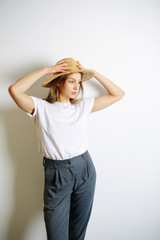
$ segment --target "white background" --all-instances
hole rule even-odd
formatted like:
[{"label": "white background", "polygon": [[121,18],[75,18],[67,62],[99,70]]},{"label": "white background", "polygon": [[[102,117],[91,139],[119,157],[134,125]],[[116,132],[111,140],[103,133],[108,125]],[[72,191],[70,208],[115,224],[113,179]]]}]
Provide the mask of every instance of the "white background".
[{"label": "white background", "polygon": [[[0,65],[0,104],[1,114],[0,137],[0,194],[1,198],[0,211],[0,240],[46,240],[46,235],[43,217],[43,189],[44,179],[42,161],[42,157],[38,150],[38,144],[36,131],[28,116],[17,106],[8,93],[8,87],[18,79],[23,76],[42,67],[52,65],[62,58],[70,57],[80,61],[84,68],[94,69],[108,78],[125,91],[125,96],[119,101],[105,109],[90,114],[88,122],[89,150],[97,170],[97,182],[93,208],[85,240],[160,240],[159,224],[160,220],[160,152],[159,148],[160,134],[160,115],[159,108],[160,96],[159,92],[160,82],[159,68],[160,64],[160,51],[159,47],[160,37],[160,2],[155,0],[115,1],[95,0],[49,1],[32,0],[22,1],[1,0],[0,7],[0,21],[1,33],[0,50],[1,54]],[[84,83],[85,97],[92,96],[97,97],[108,93],[97,79],[93,78]],[[41,87],[41,82],[48,76],[43,76],[25,93],[42,98],[47,96],[49,89]]]}]

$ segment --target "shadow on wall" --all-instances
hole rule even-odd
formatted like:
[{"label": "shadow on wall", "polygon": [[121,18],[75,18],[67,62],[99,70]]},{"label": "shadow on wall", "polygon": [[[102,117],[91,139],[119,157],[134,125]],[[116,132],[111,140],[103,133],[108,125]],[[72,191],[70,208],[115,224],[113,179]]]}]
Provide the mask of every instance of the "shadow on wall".
[{"label": "shadow on wall", "polygon": [[36,130],[30,118],[26,115],[24,111],[20,109],[16,109],[18,110],[14,110],[3,112],[2,116],[4,116],[4,128],[6,131],[6,141],[8,144],[8,152],[10,156],[11,161],[13,161],[12,165],[14,166],[14,180],[13,187],[14,185],[13,194],[14,194],[13,198],[14,200],[12,214],[10,220],[8,224],[8,233],[6,233],[6,240],[22,240],[24,236],[30,222],[38,213],[43,211],[43,191],[44,179],[43,164],[42,155],[38,151],[38,143]]}]

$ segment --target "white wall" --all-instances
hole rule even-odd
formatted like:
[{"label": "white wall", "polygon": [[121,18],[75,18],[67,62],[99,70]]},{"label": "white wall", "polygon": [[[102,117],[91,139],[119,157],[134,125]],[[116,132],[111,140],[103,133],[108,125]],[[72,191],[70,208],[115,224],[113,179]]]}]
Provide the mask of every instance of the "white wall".
[{"label": "white wall", "polygon": [[[24,75],[41,67],[54,64],[59,60],[66,57],[72,57],[77,60],[86,68],[94,69],[108,78],[125,91],[124,98],[105,109],[92,113],[89,118],[88,129],[90,143],[89,150],[97,170],[97,181],[94,205],[87,231],[86,240],[156,240],[160,239],[159,221],[160,217],[160,179],[159,175],[160,167],[159,159],[160,155],[159,145],[160,135],[160,127],[159,123],[160,117],[159,108],[160,96],[159,92],[160,80],[159,68],[160,62],[160,51],[159,47],[160,37],[159,27],[160,5],[157,0],[113,1],[98,0],[92,1],[50,1],[34,0],[20,1],[2,0],[0,6],[1,46],[0,79],[1,83],[0,94],[1,98],[0,105],[1,110],[0,141],[1,146],[0,159],[0,194],[1,198],[0,211],[0,240],[45,240],[46,236],[42,210],[43,204],[43,177],[42,157],[38,151],[38,145],[36,131],[29,118],[13,101],[8,92],[8,86]],[[98,96],[106,94],[106,91],[99,81],[94,78],[84,84],[85,96]],[[47,77],[45,76],[35,83],[26,93],[42,98],[47,95],[49,89],[41,88],[41,82]]]}]

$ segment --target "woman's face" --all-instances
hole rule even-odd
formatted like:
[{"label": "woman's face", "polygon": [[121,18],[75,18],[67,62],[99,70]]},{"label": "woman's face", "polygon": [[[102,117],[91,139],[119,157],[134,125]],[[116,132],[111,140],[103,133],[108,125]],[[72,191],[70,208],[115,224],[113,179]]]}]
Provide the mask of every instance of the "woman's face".
[{"label": "woman's face", "polygon": [[63,97],[67,98],[65,99],[71,98],[75,98],[79,91],[81,78],[81,74],[79,73],[71,73],[73,74],[69,74],[67,78],[63,87]]}]

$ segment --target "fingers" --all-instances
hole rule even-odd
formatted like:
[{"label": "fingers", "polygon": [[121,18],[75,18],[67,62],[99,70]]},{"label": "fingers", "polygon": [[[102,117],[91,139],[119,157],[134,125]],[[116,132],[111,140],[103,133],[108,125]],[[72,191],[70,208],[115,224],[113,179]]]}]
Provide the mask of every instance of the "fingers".
[{"label": "fingers", "polygon": [[57,62],[57,64],[61,64],[65,62],[67,60],[63,59],[65,60],[61,60]]},{"label": "fingers", "polygon": [[[61,64],[66,65],[73,65],[70,63],[68,63],[66,59],[64,59],[57,62],[58,66],[59,65]],[[83,69],[83,67],[77,59],[77,63],[78,67],[82,67]]]},{"label": "fingers", "polygon": [[65,61],[67,60],[61,60],[60,62],[59,60],[59,65],[62,72],[68,71],[72,69],[71,66],[72,64],[68,62]]},{"label": "fingers", "polygon": [[78,66],[81,70],[83,67],[77,59]]},{"label": "fingers", "polygon": [[64,59],[59,61],[58,60],[57,64],[62,64],[66,63],[67,64],[71,64],[66,60],[68,59]]},{"label": "fingers", "polygon": [[81,65],[79,61],[77,60],[78,65]]},{"label": "fingers", "polygon": [[[65,68],[65,69],[70,70],[73,68],[69,67],[70,65],[71,67],[72,63],[67,62],[67,59],[64,59],[59,61],[58,60],[57,65],[61,65],[61,67]],[[83,69],[83,67],[77,59],[77,66],[79,69]],[[65,67],[66,65],[66,68]]]},{"label": "fingers", "polygon": [[57,63],[59,66],[60,64],[64,66],[71,66],[73,64],[65,61],[67,60],[62,60]]}]

